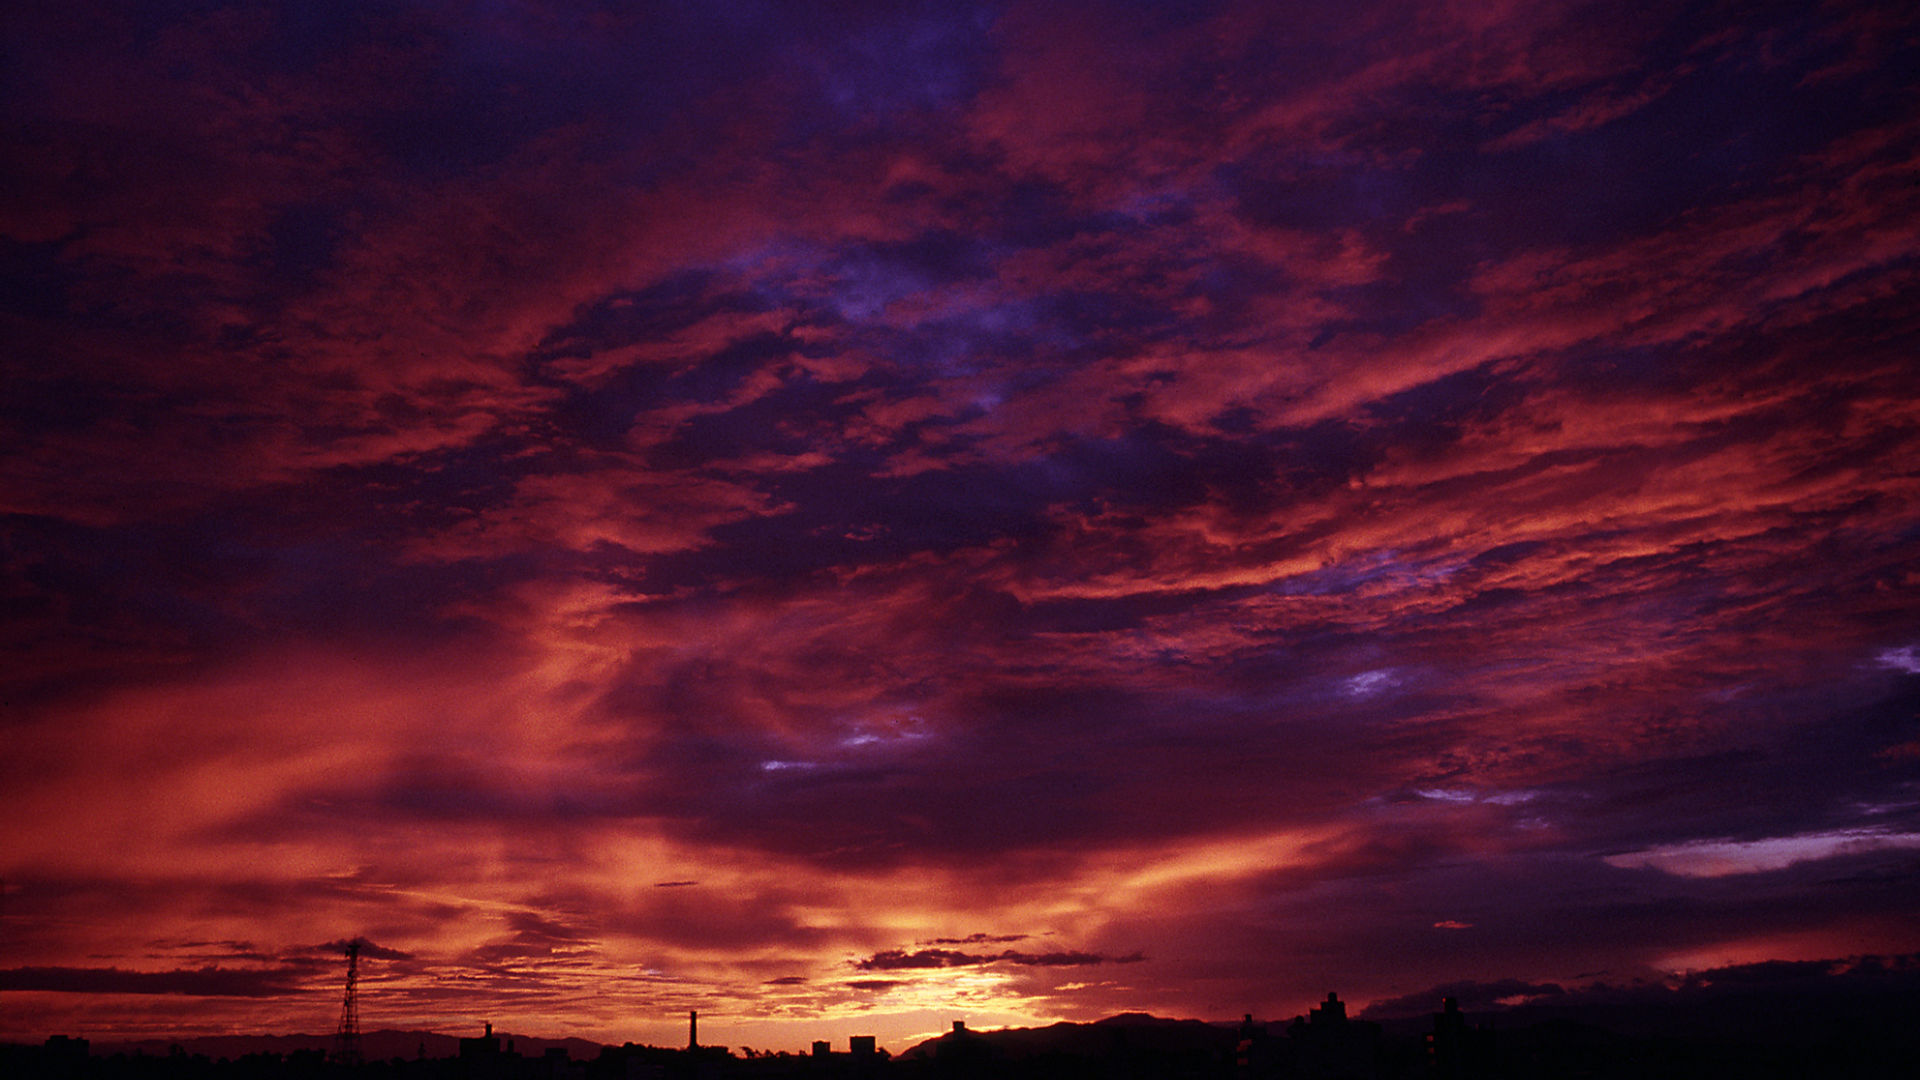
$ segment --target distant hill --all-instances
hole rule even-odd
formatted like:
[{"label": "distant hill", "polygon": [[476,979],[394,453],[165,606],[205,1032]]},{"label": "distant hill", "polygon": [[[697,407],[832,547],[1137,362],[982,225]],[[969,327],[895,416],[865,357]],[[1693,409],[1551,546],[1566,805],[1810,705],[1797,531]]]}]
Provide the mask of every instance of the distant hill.
[{"label": "distant hill", "polygon": [[[1695,973],[1673,983],[1650,982],[1565,988],[1555,985],[1452,983],[1422,994],[1370,1004],[1361,1016],[1386,1023],[1388,1031],[1421,1029],[1441,997],[1456,997],[1472,1022],[1510,1030],[1557,1023],[1587,1025],[1636,1038],[1713,1039],[1795,1046],[1904,1040],[1920,1053],[1920,1029],[1912,1019],[1920,1013],[1920,953],[1896,957],[1861,957],[1850,961],[1762,962]],[[1509,996],[1526,999],[1511,1006],[1498,1000]]]},{"label": "distant hill", "polygon": [[[289,1035],[241,1035],[123,1041],[95,1041],[89,1051],[97,1057],[120,1053],[165,1056],[177,1045],[187,1054],[230,1060],[256,1053],[288,1054],[301,1050],[332,1051],[334,1035],[295,1034]],[[447,1058],[457,1056],[460,1036],[421,1031],[379,1030],[361,1035],[362,1058],[371,1061],[424,1058]],[[511,1041],[514,1051],[526,1057],[542,1056],[550,1048],[564,1048],[573,1060],[589,1060],[598,1056],[604,1044],[576,1038],[552,1039],[496,1031],[504,1050]]]},{"label": "distant hill", "polygon": [[1237,1028],[1195,1020],[1161,1018],[1142,1013],[1128,1013],[1089,1023],[1062,1022],[1039,1028],[1013,1028],[976,1032],[969,1030],[953,1032],[919,1043],[899,1056],[910,1060],[935,1058],[947,1053],[985,1050],[998,1060],[1017,1061],[1052,1055],[1102,1058],[1117,1054],[1158,1053],[1176,1055],[1216,1053],[1231,1049],[1237,1040]]}]

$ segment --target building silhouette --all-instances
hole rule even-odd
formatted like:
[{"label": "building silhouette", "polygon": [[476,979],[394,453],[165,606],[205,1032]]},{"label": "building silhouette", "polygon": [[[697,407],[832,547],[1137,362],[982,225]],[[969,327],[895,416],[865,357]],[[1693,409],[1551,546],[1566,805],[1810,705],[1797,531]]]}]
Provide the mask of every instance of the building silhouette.
[{"label": "building silhouette", "polygon": [[1433,1014],[1433,1030],[1425,1036],[1425,1056],[1429,1075],[1440,1080],[1464,1080],[1491,1075],[1494,1069],[1493,1035],[1489,1029],[1470,1027],[1455,998],[1443,998],[1441,1012]]},{"label": "building silhouette", "polygon": [[1288,1038],[1291,1075],[1302,1080],[1375,1080],[1381,1073],[1381,1030],[1378,1024],[1348,1019],[1345,1003],[1330,991],[1323,1003],[1310,1009],[1308,1016],[1296,1018],[1288,1029]]}]

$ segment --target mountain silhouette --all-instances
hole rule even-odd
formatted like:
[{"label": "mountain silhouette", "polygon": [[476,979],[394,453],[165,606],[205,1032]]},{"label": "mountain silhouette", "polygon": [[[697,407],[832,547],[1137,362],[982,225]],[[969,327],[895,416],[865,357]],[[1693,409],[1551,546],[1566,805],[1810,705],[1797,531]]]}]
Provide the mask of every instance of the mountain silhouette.
[{"label": "mountain silhouette", "polygon": [[1061,1022],[1039,1028],[1009,1028],[978,1032],[962,1028],[916,1045],[898,1056],[906,1060],[937,1059],[975,1043],[985,1047],[994,1059],[1016,1061],[1046,1056],[1101,1058],[1122,1054],[1156,1053],[1172,1054],[1219,1053],[1232,1048],[1238,1038],[1235,1027],[1196,1020],[1162,1018],[1143,1013],[1123,1013],[1090,1023]]}]

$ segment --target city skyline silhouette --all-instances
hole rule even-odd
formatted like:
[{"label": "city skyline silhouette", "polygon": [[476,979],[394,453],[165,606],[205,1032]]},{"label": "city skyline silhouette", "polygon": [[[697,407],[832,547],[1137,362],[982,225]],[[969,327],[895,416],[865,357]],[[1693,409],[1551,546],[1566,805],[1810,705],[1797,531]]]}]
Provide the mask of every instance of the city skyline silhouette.
[{"label": "city skyline silhouette", "polygon": [[698,1034],[698,1012],[689,1012],[685,1047],[533,1038],[484,1023],[481,1035],[452,1038],[435,1032],[369,1032],[365,1053],[319,1037],[222,1037],[93,1046],[86,1040],[54,1035],[38,1047],[0,1042],[0,1067],[20,1077],[203,1076],[207,1077],[360,1076],[480,1077],[489,1080],[585,1080],[602,1077],[937,1077],[941,1078],[1114,1076],[1284,1080],[1526,1080],[1567,1077],[1905,1077],[1920,1057],[1920,1034],[1909,1021],[1920,996],[1920,963],[1910,961],[1850,973],[1881,985],[1852,984],[1837,971],[1798,986],[1784,973],[1704,994],[1710,983],[1658,1000],[1644,988],[1614,988],[1601,999],[1498,1009],[1492,1014],[1468,1014],[1454,997],[1440,998],[1438,1010],[1414,1017],[1402,1001],[1352,1017],[1336,991],[1290,1021],[1264,1021],[1246,1013],[1237,1024],[1122,1014],[1094,1022],[976,1031],[963,1020],[896,1053],[870,1035],[849,1035],[843,1049],[821,1038],[802,1051],[704,1044]]}]

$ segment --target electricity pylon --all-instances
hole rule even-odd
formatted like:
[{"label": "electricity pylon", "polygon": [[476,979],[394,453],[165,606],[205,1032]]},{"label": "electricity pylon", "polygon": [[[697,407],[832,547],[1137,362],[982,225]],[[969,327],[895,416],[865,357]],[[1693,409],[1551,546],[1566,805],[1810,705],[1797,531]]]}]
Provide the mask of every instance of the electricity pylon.
[{"label": "electricity pylon", "polygon": [[344,998],[339,1022],[335,1036],[334,1059],[344,1065],[357,1065],[361,1063],[360,1034],[357,995],[357,964],[362,942],[357,938],[346,943],[345,951],[348,962]]}]

